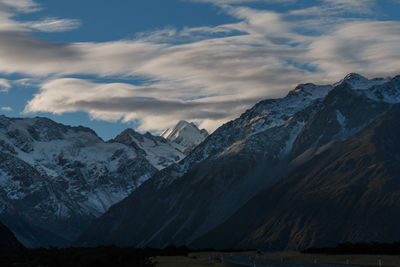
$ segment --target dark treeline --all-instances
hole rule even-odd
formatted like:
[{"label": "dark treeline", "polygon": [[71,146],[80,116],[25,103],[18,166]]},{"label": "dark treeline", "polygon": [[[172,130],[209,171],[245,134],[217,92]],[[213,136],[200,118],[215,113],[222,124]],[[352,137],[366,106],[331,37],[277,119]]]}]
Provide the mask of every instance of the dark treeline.
[{"label": "dark treeline", "polygon": [[154,266],[154,261],[150,258],[158,256],[188,256],[189,250],[185,247],[178,247],[170,246],[163,249],[159,249],[145,248],[141,249],[133,248],[121,248],[112,246],[110,247],[84,248],[71,248],[59,249],[55,248],[23,249],[16,251],[0,251],[0,266],[4,267],[8,266],[25,267],[35,267],[39,266],[46,267],[81,267],[122,266],[120,267],[131,266],[139,267],[146,266]]},{"label": "dark treeline", "polygon": [[385,255],[400,255],[400,243],[397,242],[389,244],[385,243],[380,243],[373,242],[369,243],[342,243],[335,247],[317,248],[309,248],[303,251],[303,253],[322,254],[363,254],[380,255],[378,254]]}]

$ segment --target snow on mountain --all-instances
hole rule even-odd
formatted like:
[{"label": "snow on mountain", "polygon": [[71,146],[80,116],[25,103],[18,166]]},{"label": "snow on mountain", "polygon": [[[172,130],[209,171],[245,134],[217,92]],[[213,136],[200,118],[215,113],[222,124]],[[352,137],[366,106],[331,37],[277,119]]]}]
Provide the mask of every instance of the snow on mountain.
[{"label": "snow on mountain", "polygon": [[113,142],[105,142],[88,128],[66,126],[44,118],[17,119],[0,116],[0,219],[28,246],[66,245],[80,234],[94,218],[100,216],[112,205],[123,199],[160,169],[183,158],[184,154],[161,137],[149,135],[131,134],[136,137],[127,144],[122,139],[122,135]]},{"label": "snow on mountain", "polygon": [[370,87],[364,94],[373,100],[385,102],[393,104],[398,103],[400,103],[400,75],[389,80],[385,83],[377,84],[375,85]]},{"label": "snow on mountain", "polygon": [[351,73],[347,75],[346,74],[345,78],[338,83],[334,84],[334,86],[345,83],[349,85],[353,89],[368,89],[372,87],[372,86],[379,85],[386,83],[391,79],[389,78],[380,78],[368,79],[365,77],[359,74],[355,73]]},{"label": "snow on mountain", "polygon": [[[161,184],[165,183],[167,184],[177,177],[182,175],[194,165],[206,159],[217,157],[229,149],[235,143],[247,137],[261,133],[271,128],[282,126],[296,113],[308,107],[313,103],[326,97],[331,90],[337,86],[345,84],[354,90],[375,100],[380,91],[386,98],[386,102],[393,103],[396,99],[399,90],[389,91],[392,89],[385,89],[385,84],[391,88],[397,85],[389,84],[390,83],[398,84],[397,77],[392,79],[388,78],[380,78],[368,79],[356,73],[351,73],[339,82],[331,85],[317,85],[310,83],[298,85],[295,89],[291,91],[283,98],[263,100],[250,109],[245,112],[238,118],[223,125],[207,138],[207,140],[194,149],[192,153],[177,165],[169,166],[174,170],[167,174],[159,175],[165,177],[160,180]],[[376,90],[372,96],[371,90]],[[291,141],[295,136],[290,137]],[[166,132],[171,133],[172,131]]]},{"label": "snow on mountain", "polygon": [[183,152],[186,148],[177,143],[171,142],[160,136],[153,136],[150,132],[143,135],[136,132],[132,129],[128,129],[124,131],[113,140],[113,142],[118,142],[130,146],[134,148],[143,156],[154,166],[159,170],[169,166],[174,163],[179,161],[185,157],[185,155]]},{"label": "snow on mountain", "polygon": [[[159,176],[158,182],[160,187],[170,184],[175,179],[181,176],[194,166],[199,163],[207,159],[219,157],[221,155],[237,142],[245,138],[262,132],[268,129],[281,126],[297,112],[308,106],[313,102],[326,96],[333,87],[332,85],[315,85],[310,83],[299,85],[293,90],[288,93],[286,97],[279,99],[268,99],[260,102],[250,109],[243,113],[240,117],[221,126],[203,142],[199,145],[183,160],[171,166],[156,175]],[[173,130],[163,134],[172,134]]]},{"label": "snow on mountain", "polygon": [[191,150],[204,141],[207,136],[208,136],[208,132],[204,129],[200,130],[194,123],[190,123],[186,121],[181,120],[175,127],[170,129],[166,129],[160,136],[164,138],[185,148],[185,154],[189,154]]}]

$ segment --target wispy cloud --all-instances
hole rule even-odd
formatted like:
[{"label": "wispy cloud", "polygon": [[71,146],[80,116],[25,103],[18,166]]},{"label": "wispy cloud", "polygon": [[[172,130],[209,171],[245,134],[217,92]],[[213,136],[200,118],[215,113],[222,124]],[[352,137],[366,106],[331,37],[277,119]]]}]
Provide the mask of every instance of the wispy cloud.
[{"label": "wispy cloud", "polygon": [[1,109],[0,107],[1,111],[9,112],[14,110],[10,107],[8,106],[6,107],[1,107]]},{"label": "wispy cloud", "polygon": [[40,21],[33,21],[21,23],[23,26],[36,31],[49,32],[59,32],[72,30],[78,28],[81,24],[80,20],[74,19],[68,19],[50,18],[46,18]]},{"label": "wispy cloud", "polygon": [[163,88],[142,87],[124,83],[96,83],[81,79],[62,78],[48,81],[41,85],[40,93],[35,96],[27,105],[24,112],[26,113],[42,111],[57,114],[68,112],[84,111],[89,113],[92,118],[112,121],[116,121],[122,118],[125,121],[136,120],[140,120],[141,124],[141,129],[154,129],[154,123],[156,122],[163,128],[170,126],[170,120],[174,120],[177,117],[181,117],[183,112],[186,119],[208,121],[206,120],[218,121],[222,120],[230,116],[230,113],[240,111],[250,103],[254,103],[257,99],[239,100],[218,98],[218,97],[204,99],[200,98],[192,100],[181,100],[175,96],[180,93],[179,90]]},{"label": "wispy cloud", "polygon": [[40,7],[35,1],[31,0],[0,0],[0,8],[3,10],[11,9],[17,12],[22,13],[28,13],[35,12],[41,9]]},{"label": "wispy cloud", "polygon": [[22,13],[30,13],[35,12],[41,9],[40,5],[35,2],[31,0],[0,0],[0,31],[17,32],[41,31],[46,32],[56,32],[72,30],[78,28],[81,24],[79,20],[75,19],[71,19],[48,17],[41,20],[33,21],[19,21],[14,19],[15,15]]},{"label": "wispy cloud", "polygon": [[11,87],[10,83],[7,81],[9,80],[3,79],[0,78],[0,92],[8,92]]}]

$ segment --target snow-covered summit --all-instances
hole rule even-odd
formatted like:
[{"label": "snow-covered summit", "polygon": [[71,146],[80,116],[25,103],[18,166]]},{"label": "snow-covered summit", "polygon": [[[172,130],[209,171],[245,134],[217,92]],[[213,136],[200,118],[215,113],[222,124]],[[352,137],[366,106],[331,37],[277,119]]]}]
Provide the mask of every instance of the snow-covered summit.
[{"label": "snow-covered summit", "polygon": [[164,138],[172,142],[180,145],[185,147],[185,154],[187,154],[195,147],[203,141],[208,136],[208,132],[204,129],[200,130],[193,122],[190,123],[181,119],[174,128],[167,129],[160,135]]},{"label": "snow-covered summit", "polygon": [[372,87],[372,86],[384,84],[390,80],[390,78],[379,78],[369,79],[359,74],[355,73],[351,73],[347,75],[346,75],[344,79],[343,79],[339,82],[333,85],[335,86],[346,83],[348,85],[353,89],[368,89]]}]

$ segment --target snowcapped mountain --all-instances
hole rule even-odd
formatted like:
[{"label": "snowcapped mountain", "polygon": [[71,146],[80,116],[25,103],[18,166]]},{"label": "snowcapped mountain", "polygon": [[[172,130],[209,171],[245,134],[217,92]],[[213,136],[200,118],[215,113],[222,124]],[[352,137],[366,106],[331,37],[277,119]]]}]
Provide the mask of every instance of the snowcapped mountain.
[{"label": "snowcapped mountain", "polygon": [[178,122],[178,123],[175,127],[170,129],[167,129],[160,135],[169,141],[184,147],[184,152],[187,156],[195,147],[205,140],[208,135],[208,133],[205,129],[199,130],[197,126],[193,122],[191,123],[182,120]]},{"label": "snowcapped mountain", "polygon": [[[111,207],[108,212],[94,222],[91,228],[81,236],[78,243],[88,245],[109,244],[162,247],[171,244],[179,245],[198,244],[211,248],[214,242],[205,235],[230,219],[242,207],[262,190],[269,188],[308,162],[339,142],[347,140],[367,127],[375,120],[389,111],[398,101],[400,77],[369,80],[357,74],[349,74],[341,82],[331,85],[302,84],[290,91],[286,97],[261,101],[238,118],[221,126],[196,148],[183,160],[160,171],[142,185],[131,195],[119,203]],[[220,248],[230,244],[224,242],[228,237],[221,237]],[[242,222],[247,220],[252,221],[258,218],[240,218]],[[282,236],[283,243],[291,241]],[[235,228],[230,228],[230,234],[235,232]],[[265,204],[256,202],[261,206]]]},{"label": "snowcapped mountain", "polygon": [[113,140],[111,141],[119,143],[124,144],[133,148],[137,151],[151,163],[155,167],[160,170],[170,165],[179,161],[185,157],[184,151],[185,147],[173,142],[171,142],[160,136],[155,136],[148,132],[143,135],[136,132],[132,129],[128,129],[124,131]]},{"label": "snowcapped mountain", "polygon": [[26,246],[67,245],[85,229],[93,219],[101,215],[112,205],[123,199],[160,169],[183,158],[183,154],[161,137],[155,137],[149,134],[141,135],[131,130],[127,130],[110,142],[105,142],[88,128],[66,126],[44,118],[17,119],[0,116],[0,218]]}]

